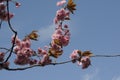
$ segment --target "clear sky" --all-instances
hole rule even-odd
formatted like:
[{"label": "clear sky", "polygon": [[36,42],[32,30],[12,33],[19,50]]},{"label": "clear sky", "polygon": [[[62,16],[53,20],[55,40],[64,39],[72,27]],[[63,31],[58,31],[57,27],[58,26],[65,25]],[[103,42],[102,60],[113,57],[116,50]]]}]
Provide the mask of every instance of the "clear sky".
[{"label": "clear sky", "polygon": [[[77,10],[76,10],[74,15],[71,15],[71,19],[68,23],[70,27],[71,33],[71,39],[70,44],[66,47],[64,49],[64,53],[58,60],[58,61],[62,61],[69,60],[69,56],[74,49],[79,49],[83,51],[88,50],[89,50],[94,54],[101,54],[101,55],[105,54],[109,55],[120,54],[120,4],[120,0],[74,0],[77,5]],[[66,80],[120,80],[120,57],[110,58],[99,58],[95,57],[97,58],[91,58],[92,64],[90,67],[84,70],[81,69],[81,66],[77,66],[77,64],[74,64],[70,63],[62,65],[50,66],[41,67],[33,68],[23,71],[11,71],[1,70],[0,73],[0,80],[61,80],[59,79]],[[44,45],[48,45],[51,39],[51,36],[54,30],[53,18],[55,17],[56,11],[60,8],[56,6],[56,2],[60,0],[33,0],[29,1],[25,0],[17,0],[22,4],[20,8],[16,9],[12,3],[11,10],[12,11],[13,11],[15,15],[11,22],[14,27],[18,32],[18,35],[21,39],[27,34],[33,30],[39,30],[40,37],[38,42],[33,42],[33,46],[32,47],[37,50],[38,47],[44,47]],[[12,34],[9,30],[8,27],[4,21],[2,29],[1,27],[0,34],[1,41],[0,39],[0,45],[2,45],[6,47],[9,47],[10,42],[10,38]]]}]

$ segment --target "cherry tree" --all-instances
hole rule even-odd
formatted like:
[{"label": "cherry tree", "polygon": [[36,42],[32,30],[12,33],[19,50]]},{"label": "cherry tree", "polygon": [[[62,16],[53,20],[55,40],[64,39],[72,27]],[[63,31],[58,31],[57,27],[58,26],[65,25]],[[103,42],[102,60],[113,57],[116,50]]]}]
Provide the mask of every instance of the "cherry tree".
[{"label": "cherry tree", "polygon": [[[91,61],[90,58],[93,57],[115,57],[120,56],[120,55],[93,55],[93,53],[91,51],[87,50],[88,51],[83,51],[76,49],[72,52],[71,53],[71,54],[67,56],[70,57],[70,60],[61,62],[54,62],[54,59],[56,59],[63,54],[64,54],[65,51],[63,49],[64,47],[69,46],[71,35],[71,34],[68,23],[67,25],[66,22],[66,21],[71,20],[70,16],[75,13],[76,7],[76,2],[75,4],[74,0],[68,0],[68,3],[66,0],[62,0],[57,2],[56,5],[60,7],[56,12],[55,18],[53,20],[56,27],[54,32],[51,36],[52,39],[51,42],[42,48],[38,47],[37,51],[36,51],[31,48],[32,43],[32,39],[34,41],[38,41],[38,39],[39,35],[37,30],[34,30],[32,31],[22,39],[19,38],[18,33],[14,28],[11,23],[11,19],[15,16],[9,9],[10,3],[12,3],[16,5],[14,6],[18,8],[22,5],[19,2],[11,0],[0,0],[0,28],[2,28],[2,23],[5,22],[7,22],[6,23],[10,29],[11,33],[12,31],[14,35],[11,35],[11,46],[10,48],[0,47],[0,50],[5,50],[0,52],[0,70],[4,69],[9,71],[24,70],[35,67],[41,66],[43,67],[49,65],[57,65],[69,63],[69,62],[76,63],[81,66],[82,66],[82,69],[86,69],[87,68],[91,65]],[[10,64],[13,63],[16,65],[25,66],[23,67],[10,67]],[[16,57],[13,62],[11,61],[10,60],[10,59],[12,55],[15,55]]]}]

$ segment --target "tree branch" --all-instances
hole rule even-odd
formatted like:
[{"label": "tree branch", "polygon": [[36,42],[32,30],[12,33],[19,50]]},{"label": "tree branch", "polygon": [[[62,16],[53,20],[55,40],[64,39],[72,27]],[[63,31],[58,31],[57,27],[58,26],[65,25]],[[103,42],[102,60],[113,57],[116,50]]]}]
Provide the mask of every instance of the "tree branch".
[{"label": "tree branch", "polygon": [[33,65],[28,67],[20,68],[4,68],[5,70],[12,71],[16,71],[29,69],[35,67],[42,66],[40,65],[36,64],[38,65]]},{"label": "tree branch", "polygon": [[[22,68],[3,68],[6,70],[11,71],[15,71],[24,70],[36,67],[44,67],[43,65],[39,64],[36,64],[34,65]],[[58,62],[52,63],[45,65],[45,66],[50,65],[55,65],[53,66],[57,65],[66,64],[72,62],[72,60],[67,60],[69,61]],[[90,57],[108,57],[106,58],[111,57],[120,57],[120,55],[94,55]]]},{"label": "tree branch", "polygon": [[7,0],[6,3],[7,7],[8,19],[8,24],[10,29],[15,35],[14,39],[13,40],[12,46],[11,47],[10,52],[8,56],[4,62],[5,63],[8,61],[12,54],[14,46],[15,46],[15,41],[17,34],[17,32],[13,29],[10,21],[9,10],[9,0]]},{"label": "tree branch", "polygon": [[94,55],[90,57],[120,57],[120,54],[116,55]]},{"label": "tree branch", "polygon": [[1,30],[2,23],[2,19],[0,22],[0,28]]}]

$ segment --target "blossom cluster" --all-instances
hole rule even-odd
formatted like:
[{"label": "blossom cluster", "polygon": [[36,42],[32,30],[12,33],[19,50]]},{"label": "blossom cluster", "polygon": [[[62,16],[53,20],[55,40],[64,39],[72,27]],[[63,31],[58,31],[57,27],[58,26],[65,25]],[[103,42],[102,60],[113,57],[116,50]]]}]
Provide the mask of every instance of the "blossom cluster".
[{"label": "blossom cluster", "polygon": [[31,48],[31,42],[29,38],[24,38],[26,39],[20,40],[17,36],[14,42],[14,35],[12,38],[12,43],[15,42],[14,52],[17,56],[17,57],[14,62],[15,62],[15,64],[23,65],[28,64],[30,64],[34,61],[36,64],[36,60],[31,59],[30,56],[31,58],[34,54],[34,52]]},{"label": "blossom cluster", "polygon": [[[50,57],[49,59],[48,51],[40,48],[38,48],[38,52],[35,52],[35,51],[31,49],[31,39],[28,37],[26,37],[22,40],[21,40],[17,37],[16,37],[14,42],[14,38],[16,36],[13,36],[12,39],[12,43],[15,43],[14,52],[16,54],[16,58],[14,62],[15,64],[20,65],[24,65],[29,64],[30,65],[39,64],[43,66],[44,65],[46,65],[50,63],[51,61]],[[35,56],[39,57],[39,59],[32,58]]]},{"label": "blossom cluster", "polygon": [[21,4],[15,1],[9,0],[0,0],[0,19],[4,21],[8,21],[7,20],[12,18],[14,15],[13,13],[9,12],[8,12],[7,8],[8,4],[7,6],[7,1],[10,1],[14,3],[16,7],[19,7]]},{"label": "blossom cluster", "polygon": [[4,60],[5,53],[4,52],[0,52],[0,62],[3,62]]},{"label": "blossom cluster", "polygon": [[[58,58],[61,54],[62,56],[63,51],[63,47],[68,45],[70,40],[70,33],[68,25],[66,24],[63,25],[63,21],[68,19],[69,17],[70,12],[66,9],[64,8],[62,8],[56,12],[56,16],[55,17],[54,22],[56,25],[55,31],[52,36],[52,42],[51,40],[50,44],[47,49],[44,49],[38,48],[38,51],[36,52],[31,49],[31,36],[33,40],[33,36],[35,36],[31,34],[35,33],[37,32],[32,32],[29,36],[22,40],[20,40],[17,36],[14,42],[14,35],[12,38],[12,43],[15,43],[14,52],[16,55],[17,56],[14,62],[16,62],[14,63],[20,65],[31,64],[29,65],[37,64],[46,65],[51,63],[53,61],[50,59],[50,55],[51,56],[55,58]],[[61,0],[63,1],[60,1],[56,4],[59,6],[61,6],[65,4],[66,2],[66,0]],[[31,57],[35,56],[39,57],[39,60],[34,59]]]},{"label": "blossom cluster", "polygon": [[[36,32],[37,31],[34,31],[29,35],[22,40],[21,40],[17,37],[16,37],[14,42],[14,35],[12,38],[12,43],[15,43],[14,52],[16,55],[17,56],[14,62],[16,63],[14,64],[23,65],[29,64],[31,65],[35,64],[39,64],[44,66],[51,63],[52,61],[51,57],[50,59],[51,56],[55,58],[58,58],[61,54],[62,56],[63,51],[63,47],[67,46],[69,44],[70,38],[70,32],[69,28],[67,24],[63,24],[63,22],[65,19],[66,21],[68,17],[69,19],[69,16],[70,12],[66,9],[64,8],[62,8],[56,12],[56,16],[55,17],[56,21],[54,23],[56,24],[55,31],[52,36],[52,41],[51,41],[49,46],[48,47],[44,49],[40,48],[39,47],[37,52],[32,50],[31,47],[31,40],[35,40],[33,39],[34,37],[33,33],[37,35]],[[64,0],[61,1],[56,4],[61,4],[58,6],[61,6],[67,2]],[[36,59],[32,58],[33,57],[36,56],[40,58]]]},{"label": "blossom cluster", "polygon": [[49,54],[48,56],[48,51],[44,49],[40,48],[38,48],[38,56],[43,58],[39,61],[39,65],[40,63],[43,67],[44,66],[51,63],[52,61],[50,58]]},{"label": "blossom cluster", "polygon": [[8,68],[10,63],[9,62],[5,62],[2,64],[0,64],[0,70],[4,68]]},{"label": "blossom cluster", "polygon": [[88,51],[86,51],[82,53],[80,50],[75,50],[71,53],[70,58],[71,58],[73,63],[77,62],[79,64],[77,65],[82,65],[82,69],[88,68],[89,66],[90,64],[91,66],[90,55],[88,54],[92,54]]},{"label": "blossom cluster", "polygon": [[54,20],[55,24],[58,24],[58,22],[66,20],[70,19],[69,18],[70,12],[64,8],[62,8],[56,12],[56,16]]},{"label": "blossom cluster", "polygon": [[[74,0],[69,0],[67,4],[66,5],[66,0],[62,0],[58,2],[57,1],[57,6],[61,6],[61,7],[56,13],[54,20],[54,24],[56,25],[55,30],[51,37],[52,37],[52,39],[49,46],[46,46],[43,50],[42,48],[38,48],[37,51],[35,51],[31,48],[32,42],[31,44],[31,40],[33,40],[37,41],[39,36],[37,33],[37,31],[33,31],[22,40],[18,38],[18,36],[13,35],[11,41],[12,43],[14,48],[13,49],[13,54],[14,52],[16,56],[14,62],[17,65],[32,65],[37,64],[43,66],[47,65],[52,64],[52,60],[51,57],[57,58],[61,55],[63,54],[63,47],[65,47],[69,44],[70,40],[70,31],[68,25],[63,23],[66,20],[70,20],[70,13],[74,14],[73,13],[73,11],[76,10],[76,4],[72,1]],[[77,64],[82,66],[82,69],[88,68],[91,63],[90,58],[90,57],[92,53],[90,51],[86,51],[82,52],[79,50],[75,50],[71,53],[70,57],[72,62],[75,63],[79,63]],[[21,4],[15,1],[9,0],[0,0],[0,20],[8,21],[10,19],[14,16],[13,13],[8,12],[8,5],[6,5],[8,1],[11,2],[15,3],[16,7],[19,7],[20,5]],[[9,66],[9,62],[4,62],[5,54],[4,52],[0,52],[0,69],[4,68],[8,68]],[[37,56],[37,60],[36,58]]]},{"label": "blossom cluster", "polygon": [[[55,31],[52,36],[52,40],[50,44],[49,53],[50,56],[57,58],[61,55],[62,55],[63,51],[63,47],[67,46],[69,44],[70,38],[70,32],[69,28],[67,24],[63,24],[63,21],[69,19],[70,12],[66,9],[62,7],[62,8],[57,11],[56,14],[55,18],[54,19],[54,23],[56,24]],[[66,0],[62,0],[58,2],[57,1],[57,6],[63,6],[66,2]]]},{"label": "blossom cluster", "polygon": [[[5,53],[4,52],[0,52],[0,63],[2,63],[4,61]],[[4,62],[3,64],[0,64],[0,68],[1,70],[4,66],[4,68],[8,68],[9,64],[9,62]]]}]

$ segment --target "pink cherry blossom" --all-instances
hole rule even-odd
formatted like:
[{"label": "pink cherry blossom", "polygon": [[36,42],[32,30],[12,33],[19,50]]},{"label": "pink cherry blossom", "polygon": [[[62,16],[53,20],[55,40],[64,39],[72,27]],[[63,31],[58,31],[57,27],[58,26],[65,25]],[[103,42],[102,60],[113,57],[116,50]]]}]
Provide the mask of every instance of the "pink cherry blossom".
[{"label": "pink cherry blossom", "polygon": [[[5,21],[7,21],[12,18],[13,18],[14,14],[12,13],[6,13],[8,12],[4,13],[4,14],[1,19]],[[9,19],[8,17],[9,14]]]},{"label": "pink cherry blossom", "polygon": [[43,56],[43,55],[47,54],[47,50],[46,50],[39,48],[38,47],[38,52],[39,56]]},{"label": "pink cherry blossom", "polygon": [[19,57],[18,55],[14,62],[15,64],[22,65],[28,64],[30,60],[27,56],[23,55],[19,55]]},{"label": "pink cherry blossom", "polygon": [[[15,35],[13,35],[11,39],[11,42],[14,43],[14,41],[16,45],[21,46],[21,41],[18,37],[17,35],[16,38],[15,37]],[[15,38],[15,42],[14,39],[14,37]]]},{"label": "pink cherry blossom", "polygon": [[[7,0],[0,0],[0,19],[4,21],[8,21],[9,19],[13,18],[14,14],[10,12],[8,14],[7,8],[6,10],[7,7],[5,1]],[[10,0],[8,1],[15,2],[16,7],[19,7],[21,4],[15,1]]]},{"label": "pink cherry blossom", "polygon": [[90,67],[88,66],[91,65],[90,57],[86,57],[88,56],[84,57],[81,59],[82,70],[83,69]]},{"label": "pink cherry blossom", "polygon": [[31,43],[30,39],[26,39],[23,41],[23,45],[26,49],[27,48],[31,47]]},{"label": "pink cherry blossom", "polygon": [[[38,54],[41,58],[38,64],[44,65],[43,66],[48,64],[51,63],[51,60],[48,54],[48,52],[46,48],[45,47],[46,50],[39,48],[38,49]],[[48,47],[47,46],[47,48],[48,48]]]},{"label": "pink cherry blossom", "polygon": [[57,51],[61,50],[61,46],[57,45],[53,40],[51,43],[51,49]]},{"label": "pink cherry blossom", "polygon": [[75,60],[79,58],[78,54],[78,50],[74,50],[70,56],[71,59],[74,60]]},{"label": "pink cherry blossom", "polygon": [[0,65],[0,70],[4,68],[8,68],[10,63],[9,62],[5,62]]},{"label": "pink cherry blossom", "polygon": [[65,10],[67,9],[62,8],[56,12],[56,15],[54,19],[54,23],[57,24],[58,24],[58,22],[66,20],[66,18],[69,19],[69,13],[70,15],[69,11]]},{"label": "pink cherry blossom", "polygon": [[68,28],[68,25],[66,24],[65,23],[64,28]]},{"label": "pink cherry blossom", "polygon": [[29,62],[30,65],[33,65],[37,63],[37,60],[35,59],[31,59]]},{"label": "pink cherry blossom", "polygon": [[20,46],[15,46],[14,48],[14,52],[17,53],[19,53],[17,52],[21,49]]},{"label": "pink cherry blossom", "polygon": [[5,62],[4,64],[3,62],[3,68],[8,68],[10,63],[9,62]]},{"label": "pink cherry blossom", "polygon": [[69,38],[68,37],[64,37],[62,41],[63,46],[67,46],[69,43]]},{"label": "pink cherry blossom", "polygon": [[3,62],[4,60],[5,53],[1,52],[0,53],[0,62]]},{"label": "pink cherry blossom", "polygon": [[51,60],[47,54],[43,55],[42,61],[41,59],[39,63],[39,64],[43,65],[43,66],[51,63]]},{"label": "pink cherry blossom", "polygon": [[57,3],[56,5],[58,6],[61,6],[65,4],[66,2],[66,0],[62,0],[58,2]]},{"label": "pink cherry blossom", "polygon": [[91,63],[90,58],[89,56],[84,56],[80,55],[83,54],[79,52],[82,52],[78,50],[74,50],[70,56],[71,60],[72,58],[73,63],[77,62],[79,66],[80,64],[82,67],[82,69],[88,68]]},{"label": "pink cherry blossom", "polygon": [[6,6],[5,5],[4,3],[0,3],[0,12],[5,11]]},{"label": "pink cherry blossom", "polygon": [[41,48],[38,48],[38,54],[41,54],[42,50]]},{"label": "pink cherry blossom", "polygon": [[21,6],[21,3],[17,2],[15,3],[16,7],[17,8]]},{"label": "pink cherry blossom", "polygon": [[12,43],[15,42],[14,53],[15,51],[16,57],[16,58],[14,62],[15,64],[22,65],[30,64],[31,66],[31,64],[36,62],[30,60],[33,58],[30,58],[34,55],[34,51],[30,48],[31,46],[31,42],[29,38],[24,38],[26,39],[20,40],[17,36],[14,42],[14,37],[13,35],[11,41],[12,39]]},{"label": "pink cherry blossom", "polygon": [[65,16],[66,16],[66,12],[64,8],[63,8],[59,10],[58,10],[56,14],[56,18],[59,20],[64,20]]}]

